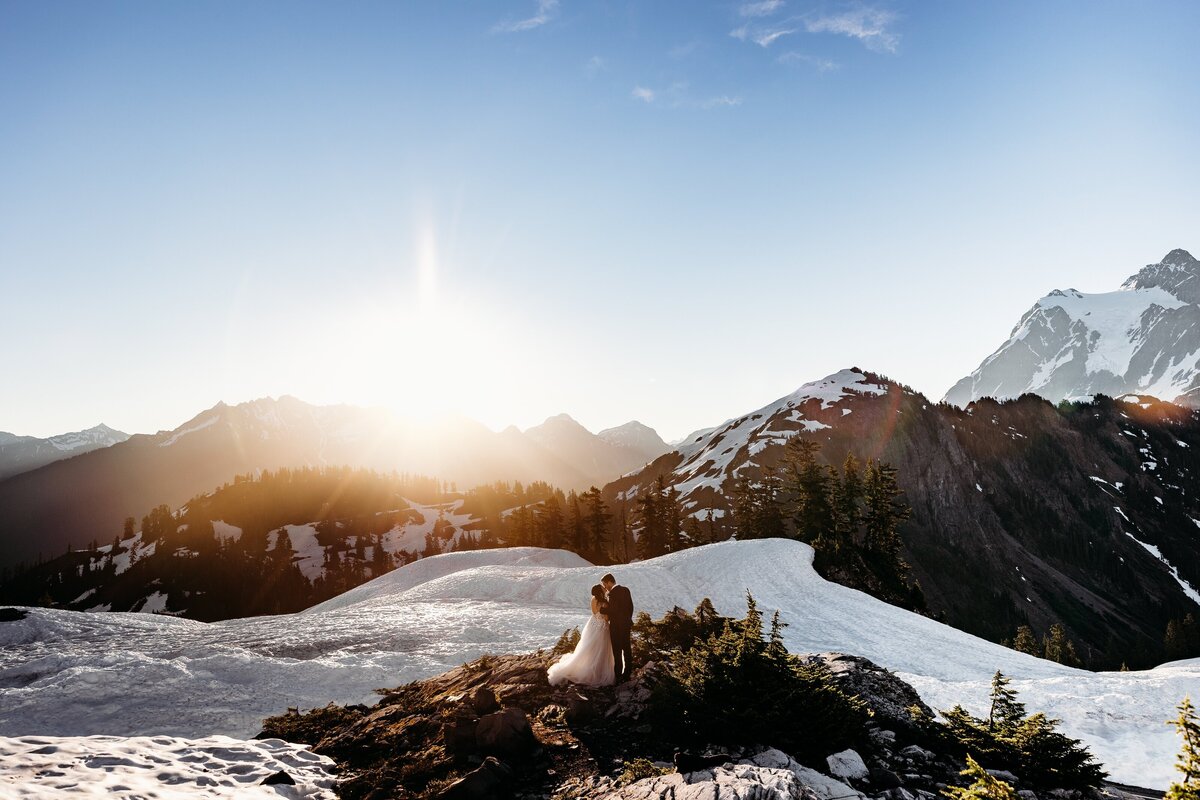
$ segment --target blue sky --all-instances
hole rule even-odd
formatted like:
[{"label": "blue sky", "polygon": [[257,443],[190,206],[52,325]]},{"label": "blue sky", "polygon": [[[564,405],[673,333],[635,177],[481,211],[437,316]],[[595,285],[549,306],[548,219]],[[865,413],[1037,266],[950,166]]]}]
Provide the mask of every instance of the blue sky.
[{"label": "blue sky", "polygon": [[1103,292],[1176,246],[1197,250],[1198,5],[1194,3],[732,2],[519,2],[470,3],[0,2],[0,253],[1,429],[44,436],[101,422],[134,432],[173,427],[212,403],[288,393],[308,400],[462,411],[495,427],[532,424],[565,410],[594,430],[637,417],[670,438],[764,404],[806,382],[851,364],[882,372],[937,397],[996,347],[1035,299],[1055,287]]}]

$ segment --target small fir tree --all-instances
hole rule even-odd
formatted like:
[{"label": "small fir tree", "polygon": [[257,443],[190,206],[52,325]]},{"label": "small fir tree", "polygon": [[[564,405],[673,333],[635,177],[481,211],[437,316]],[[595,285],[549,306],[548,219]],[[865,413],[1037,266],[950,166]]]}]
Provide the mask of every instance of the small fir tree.
[{"label": "small fir tree", "polygon": [[1188,696],[1178,705],[1179,715],[1172,723],[1184,739],[1177,766],[1178,771],[1182,773],[1182,780],[1173,783],[1164,796],[1164,800],[1200,800],[1200,720]]}]

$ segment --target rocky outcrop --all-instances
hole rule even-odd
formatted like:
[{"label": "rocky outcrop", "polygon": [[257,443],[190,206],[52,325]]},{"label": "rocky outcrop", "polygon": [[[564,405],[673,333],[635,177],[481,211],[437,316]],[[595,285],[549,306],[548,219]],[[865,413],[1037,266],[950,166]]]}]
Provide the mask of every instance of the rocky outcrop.
[{"label": "rocky outcrop", "polygon": [[[946,739],[931,733],[932,713],[909,684],[865,658],[833,652],[803,658],[828,669],[842,690],[855,693],[872,713],[863,745],[829,754],[818,763],[804,764],[761,741],[730,750],[684,752],[657,736],[650,722],[663,663],[646,663],[621,687],[550,687],[544,674],[553,657],[539,653],[522,656],[484,657],[434,678],[385,691],[376,706],[327,707],[304,714],[293,712],[267,720],[263,735],[312,745],[313,752],[334,758],[339,768],[338,794],[347,800],[470,800],[508,797],[595,800],[935,800],[963,767],[960,755],[946,751]],[[1023,800],[1039,800],[1032,792],[1022,791]],[[1016,789],[1027,790],[1012,776]]]}]

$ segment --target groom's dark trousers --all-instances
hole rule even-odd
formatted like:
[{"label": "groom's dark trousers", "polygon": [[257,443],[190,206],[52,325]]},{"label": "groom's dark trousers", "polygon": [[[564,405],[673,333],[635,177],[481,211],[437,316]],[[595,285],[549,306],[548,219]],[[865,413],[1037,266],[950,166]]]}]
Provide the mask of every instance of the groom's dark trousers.
[{"label": "groom's dark trousers", "polygon": [[632,672],[631,630],[632,626],[633,605],[629,590],[625,586],[618,585],[613,587],[608,596],[608,606],[610,626],[610,635],[614,659],[614,670],[617,683],[628,680]]}]

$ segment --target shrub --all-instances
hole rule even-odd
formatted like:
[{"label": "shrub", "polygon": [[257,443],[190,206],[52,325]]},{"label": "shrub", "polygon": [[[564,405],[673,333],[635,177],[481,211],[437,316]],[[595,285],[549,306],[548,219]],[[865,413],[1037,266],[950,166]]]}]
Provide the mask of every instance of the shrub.
[{"label": "shrub", "polygon": [[720,633],[734,620],[719,615],[710,600],[705,598],[691,615],[678,606],[656,621],[643,611],[638,614],[633,626],[634,640],[634,659],[636,663],[645,663],[649,661],[668,660],[675,654],[687,652],[697,644],[705,642],[712,636]]},{"label": "shrub", "polygon": [[943,714],[948,731],[960,749],[990,768],[1008,770],[1019,775],[1033,787],[1043,789],[1092,789],[1101,787],[1106,774],[1081,742],[1066,736],[1057,730],[1058,722],[1042,713],[1025,716],[1023,705],[1016,700],[1016,692],[1008,688],[1009,680],[998,671],[993,679],[991,707],[988,720],[977,719],[958,706]]},{"label": "shrub", "polygon": [[622,787],[647,778],[657,777],[670,773],[670,769],[657,766],[647,758],[637,758],[631,761],[625,761],[622,772],[617,776],[617,784]]},{"label": "shrub", "polygon": [[551,656],[560,656],[574,651],[580,641],[581,633],[580,628],[576,627],[571,629],[565,630],[551,650]]},{"label": "shrub", "polygon": [[[652,697],[651,712],[658,729],[677,741],[693,745],[756,743],[780,748],[801,760],[817,760],[862,741],[867,713],[862,702],[841,692],[825,668],[802,664],[783,647],[778,616],[772,621],[770,635],[764,639],[762,617],[752,596],[747,595],[747,615],[741,620],[724,622],[721,631],[691,642],[690,648],[676,648]],[[680,619],[670,630],[675,633],[689,629],[699,621]]]}]

